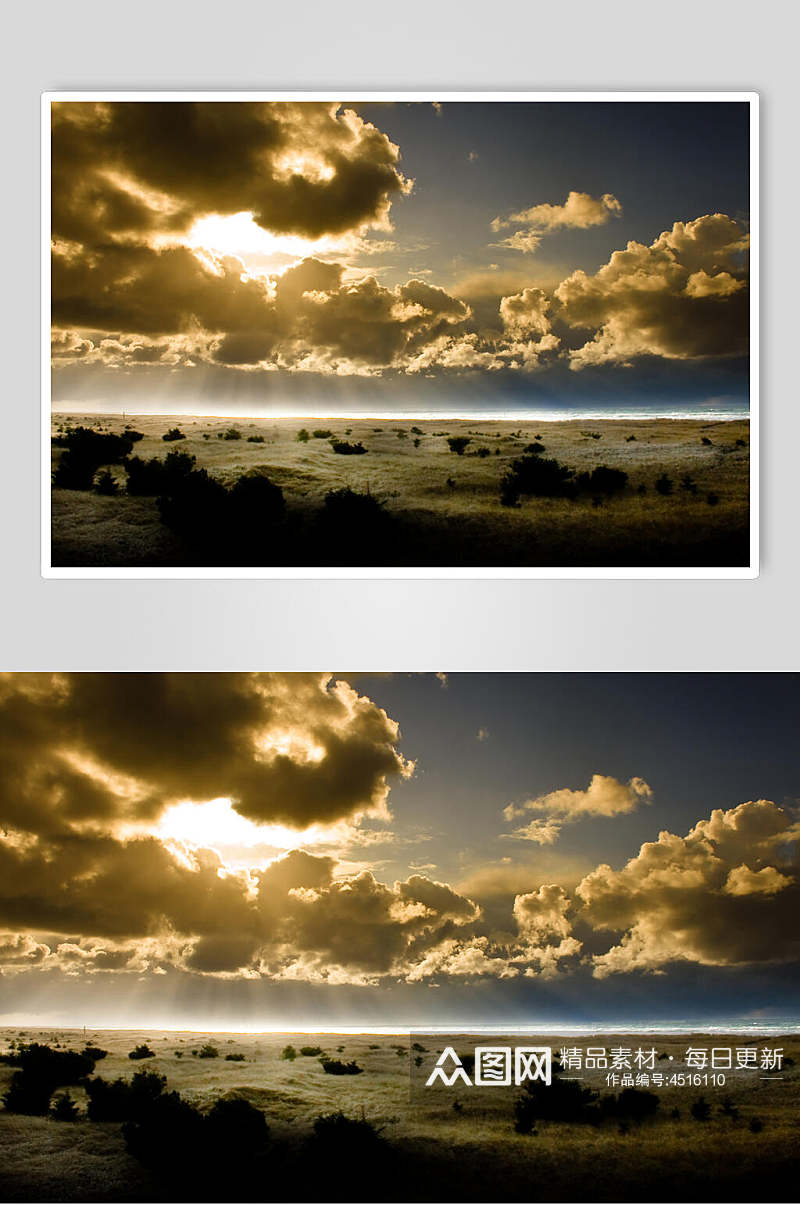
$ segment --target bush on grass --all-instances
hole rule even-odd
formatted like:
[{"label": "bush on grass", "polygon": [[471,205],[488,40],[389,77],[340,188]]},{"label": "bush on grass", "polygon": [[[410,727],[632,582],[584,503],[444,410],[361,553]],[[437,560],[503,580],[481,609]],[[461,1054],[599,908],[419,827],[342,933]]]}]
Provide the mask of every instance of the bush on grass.
[{"label": "bush on grass", "polygon": [[78,1107],[67,1091],[56,1096],[50,1110],[50,1118],[56,1121],[71,1122],[76,1120],[79,1114]]},{"label": "bush on grass", "polygon": [[466,449],[471,442],[471,438],[464,436],[452,436],[447,439],[449,450],[459,456],[463,455]]},{"label": "bush on grass", "polygon": [[128,1058],[131,1060],[140,1060],[155,1057],[155,1053],[145,1042],[136,1046],[133,1050],[128,1053]]},{"label": "bush on grass", "polygon": [[322,1056],[319,1060],[325,1073],[335,1075],[355,1075],[360,1074],[364,1071],[355,1061],[345,1062],[341,1060],[329,1058]]}]

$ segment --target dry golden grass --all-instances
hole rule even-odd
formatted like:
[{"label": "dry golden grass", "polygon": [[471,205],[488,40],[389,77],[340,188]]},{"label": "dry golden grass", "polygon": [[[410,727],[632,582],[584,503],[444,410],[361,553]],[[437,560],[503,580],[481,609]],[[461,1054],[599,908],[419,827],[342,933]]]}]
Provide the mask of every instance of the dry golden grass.
[{"label": "dry golden grass", "polygon": [[[85,1038],[112,1052],[96,1069],[105,1078],[128,1077],[141,1067],[167,1075],[169,1086],[203,1109],[226,1092],[242,1096],[266,1113],[275,1143],[300,1152],[316,1115],[340,1110],[381,1124],[399,1165],[420,1177],[418,1194],[405,1199],[526,1200],[795,1200],[800,1069],[788,1066],[781,1081],[763,1081],[755,1071],[732,1072],[723,1088],[658,1088],[660,1107],[656,1119],[622,1134],[614,1123],[592,1126],[539,1123],[536,1135],[524,1136],[513,1132],[513,1089],[409,1091],[409,1056],[397,1057],[396,1046],[408,1047],[408,1038],[380,1035],[206,1034],[91,1030]],[[125,1152],[118,1126],[80,1121],[70,1124],[0,1113],[0,1198],[7,1200],[158,1200],[158,1187]],[[687,1045],[776,1045],[800,1063],[800,1039],[795,1035],[766,1038],[672,1034],[595,1036],[591,1039],[543,1035],[537,1045],[653,1047],[680,1062]],[[365,1073],[355,1077],[326,1076],[316,1058],[281,1059],[281,1049],[287,1044],[316,1043],[333,1056],[356,1060]],[[330,1199],[397,1199],[397,1185],[359,1185],[355,1168],[343,1184],[331,1185]],[[80,1048],[83,1032],[28,1031],[26,1040],[61,1041],[67,1048]],[[714,1108],[711,1121],[692,1121],[688,1107],[701,1092]],[[144,1062],[130,1062],[126,1053],[140,1042],[148,1043],[157,1056]],[[208,1040],[221,1051],[218,1059],[200,1059],[190,1054]],[[723,1097],[730,1096],[741,1112],[737,1122],[719,1113]],[[430,1060],[443,1044],[442,1038],[422,1038]],[[608,1092],[602,1071],[586,1078],[591,1087]],[[225,1053],[244,1053],[247,1062],[224,1062]],[[757,1116],[764,1124],[762,1132],[751,1132],[748,1121]],[[12,1070],[0,1065],[0,1092]],[[471,1049],[474,1039],[463,1037],[457,1048]],[[237,1200],[235,1180],[231,1181],[230,1200]],[[455,1098],[463,1105],[460,1114],[452,1109]]]},{"label": "dry golden grass", "polygon": [[[618,420],[527,423],[422,420],[403,424],[377,420],[214,419],[132,416],[126,421],[146,435],[134,448],[135,455],[163,457],[172,447],[192,453],[208,472],[228,485],[252,469],[265,473],[283,489],[289,511],[301,518],[320,508],[328,491],[344,487],[374,494],[407,530],[410,547],[402,564],[530,565],[746,565],[749,504],[749,423],[690,420]],[[154,498],[101,498],[91,493],[53,490],[53,563],[59,565],[167,566],[187,563],[180,547],[159,522]],[[500,481],[512,462],[539,435],[549,456],[582,473],[602,464],[628,472],[627,491],[596,508],[590,499],[523,499],[520,509],[503,508],[499,501]],[[337,437],[365,444],[366,456],[335,455],[327,439],[296,441],[300,428],[331,430]],[[121,416],[74,415],[54,417],[53,430],[67,421],[118,432],[126,425]],[[449,451],[447,436],[465,434],[472,440],[463,457]],[[663,498],[652,486],[664,471],[675,481],[675,493]],[[165,443],[160,437],[175,424],[187,435],[181,442]],[[681,489],[678,482],[687,473],[697,483],[696,495]],[[232,425],[243,434],[240,440],[218,438]],[[394,564],[391,549],[372,563]],[[118,466],[112,470],[124,486],[124,472]],[[246,442],[250,435],[263,437],[264,443]],[[716,506],[707,503],[709,492],[718,496]],[[475,454],[480,447],[490,450],[485,459]]]}]

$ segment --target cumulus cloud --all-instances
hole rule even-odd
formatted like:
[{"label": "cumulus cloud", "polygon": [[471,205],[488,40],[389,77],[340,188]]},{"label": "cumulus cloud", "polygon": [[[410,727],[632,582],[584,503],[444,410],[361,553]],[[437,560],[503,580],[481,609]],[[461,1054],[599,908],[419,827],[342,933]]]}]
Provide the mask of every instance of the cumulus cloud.
[{"label": "cumulus cloud", "polygon": [[505,218],[497,217],[491,223],[491,228],[495,233],[515,225],[526,227],[492,245],[529,253],[536,251],[546,233],[566,228],[585,229],[607,223],[612,216],[621,216],[622,206],[615,196],[607,193],[596,199],[587,193],[571,190],[563,204],[541,203],[509,215]]},{"label": "cumulus cloud", "polygon": [[608,262],[592,276],[578,269],[562,282],[555,291],[559,317],[573,328],[587,328],[595,331],[590,340],[570,352],[571,368],[578,370],[590,365],[631,362],[636,357],[649,355],[672,359],[693,359],[747,354],[749,338],[749,318],[746,255],[750,239],[742,224],[723,214],[711,214],[686,222],[676,222],[671,230],[663,232],[649,246],[631,240],[624,251],[615,251]]},{"label": "cumulus cloud", "polygon": [[153,820],[169,805],[186,798],[199,802],[229,796],[237,812],[258,823],[277,822],[298,828],[384,810],[391,778],[410,774],[412,766],[398,753],[399,727],[383,710],[348,686],[325,675],[219,674],[139,674],[7,675],[0,685],[0,766],[4,770],[0,797],[0,821],[39,833],[62,832],[78,823],[107,828],[121,821]]},{"label": "cumulus cloud", "polygon": [[519,293],[503,297],[500,303],[500,317],[506,329],[517,334],[544,336],[550,331],[550,322],[547,316],[550,302],[543,290],[534,288],[526,288]]},{"label": "cumulus cloud", "polygon": [[[363,274],[320,256],[336,249],[374,250],[363,232],[388,229],[392,201],[410,191],[411,183],[399,171],[399,148],[374,126],[343,106],[326,103],[64,103],[53,105],[52,292],[53,364],[64,372],[75,364],[113,371],[217,367],[240,371],[287,371],[334,376],[533,369],[557,344],[541,321],[529,321],[509,303],[509,322],[484,331],[465,301],[417,277],[387,289],[375,274]],[[291,246],[290,267],[270,272],[259,259],[216,251],[209,225],[227,222],[247,225]]]},{"label": "cumulus cloud", "polygon": [[[675,960],[725,967],[794,959],[800,954],[794,921],[798,906],[797,820],[793,813],[765,799],[710,813],[683,837],[664,831],[620,869],[559,864],[547,851],[525,868],[505,861],[458,885],[432,878],[428,865],[385,883],[376,876],[378,867],[296,847],[278,857],[228,862],[221,851],[176,829],[169,836],[159,827],[166,816],[226,797],[237,815],[302,837],[310,822],[352,825],[363,815],[387,817],[388,784],[412,771],[398,750],[398,726],[372,700],[326,675],[30,675],[0,678],[0,973],[6,976],[52,970],[67,976],[169,973],[351,984],[552,976],[588,962],[596,975],[659,970]],[[651,798],[647,783],[595,776],[585,790],[559,790],[509,810],[509,817],[544,810],[529,823],[558,824],[583,816],[624,814]]]},{"label": "cumulus cloud", "polygon": [[513,821],[530,812],[547,812],[547,818],[536,818],[508,835],[542,844],[552,844],[559,836],[563,823],[572,822],[588,816],[610,817],[631,812],[643,803],[652,801],[652,790],[642,778],[634,777],[626,784],[610,776],[594,774],[586,790],[560,789],[526,801],[520,805],[510,804],[503,811],[506,820]]},{"label": "cumulus cloud", "polygon": [[162,103],[58,102],[52,108],[53,231],[56,237],[90,245],[116,239],[184,232],[200,217],[251,212],[257,224],[270,231],[314,237],[386,224],[391,200],[411,187],[398,168],[399,150],[381,131],[346,107],[328,102],[166,102]]},{"label": "cumulus cloud", "polygon": [[580,918],[597,930],[616,931],[620,939],[605,952],[594,956],[594,972],[598,977],[635,970],[656,971],[675,959],[714,967],[795,959],[800,952],[795,920],[800,899],[797,877],[797,822],[783,809],[767,799],[741,804],[727,811],[715,810],[708,820],[699,821],[684,838],[663,830],[655,842],[648,842],[619,872],[602,864],[582,880],[575,891],[582,904]]}]

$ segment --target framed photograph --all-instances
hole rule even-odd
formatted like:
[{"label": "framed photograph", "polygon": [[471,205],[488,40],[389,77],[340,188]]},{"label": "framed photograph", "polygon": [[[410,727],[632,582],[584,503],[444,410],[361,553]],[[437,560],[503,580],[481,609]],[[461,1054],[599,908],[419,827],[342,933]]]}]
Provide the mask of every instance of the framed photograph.
[{"label": "framed photograph", "polygon": [[797,674],[501,673],[466,674],[62,673],[3,675],[0,690],[3,772],[0,801],[0,1201],[420,1202],[791,1201],[796,1183],[800,952],[796,923],[800,898]]},{"label": "framed photograph", "polygon": [[758,98],[732,92],[346,93],[48,93],[43,96],[43,270],[42,573],[54,577],[754,577],[758,571]]}]

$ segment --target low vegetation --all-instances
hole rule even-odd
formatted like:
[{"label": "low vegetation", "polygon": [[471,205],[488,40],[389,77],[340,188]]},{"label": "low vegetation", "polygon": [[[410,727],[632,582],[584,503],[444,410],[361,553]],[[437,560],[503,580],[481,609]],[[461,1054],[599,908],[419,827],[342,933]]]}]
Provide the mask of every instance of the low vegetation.
[{"label": "low vegetation", "polygon": [[343,440],[332,438],[330,442],[333,452],[342,455],[358,455],[365,454],[368,450],[361,442],[353,443]]},{"label": "low vegetation", "polygon": [[[715,454],[702,454],[696,425],[687,424],[682,446],[669,425],[644,424],[631,443],[630,427],[581,432],[567,424],[549,424],[545,434],[497,425],[493,430],[375,427],[362,423],[342,428],[344,438],[322,426],[311,431],[288,422],[271,426],[269,437],[220,423],[210,428],[175,427],[189,442],[163,456],[154,454],[165,424],[112,429],[66,420],[54,433],[53,563],[57,564],[294,565],[490,565],[739,564],[747,559],[747,446],[737,429],[718,437]],[[303,456],[301,446],[315,437],[328,440],[334,455]],[[603,461],[598,464],[596,435],[603,434]],[[415,438],[405,449],[394,437],[408,433]],[[268,442],[269,463],[259,463],[258,455]],[[231,430],[242,438],[226,441]]]},{"label": "low vegetation", "polygon": [[325,1073],[338,1076],[347,1075],[355,1075],[362,1074],[364,1069],[357,1064],[354,1060],[348,1062],[328,1057],[322,1056],[319,1060]]},{"label": "low vegetation", "polygon": [[146,1044],[139,1044],[128,1054],[128,1058],[132,1060],[141,1060],[155,1057],[155,1052]]},{"label": "low vegetation", "polygon": [[[205,1045],[223,1051],[222,1039],[197,1038],[196,1058],[171,1063],[170,1077],[140,1066],[116,1077],[95,1073],[109,1044],[114,1069],[127,1062],[127,1044],[118,1037],[75,1047],[30,1042],[23,1034],[1,1058],[5,1077],[45,1070],[48,1084],[58,1080],[47,1106],[32,1117],[0,1111],[0,1186],[8,1200],[264,1200],[376,1200],[376,1184],[383,1200],[494,1200],[501,1182],[503,1200],[603,1201],[670,1200],[791,1200],[798,1165],[794,1139],[797,1081],[793,1060],[786,1058],[786,1081],[746,1092],[710,1089],[701,1097],[681,1089],[605,1088],[602,1075],[579,1083],[556,1064],[553,1083],[503,1092],[496,1088],[442,1093],[423,1103],[408,1102],[407,1045],[348,1039],[346,1046],[363,1066],[356,1082],[326,1082],[306,1063],[277,1063],[283,1040],[237,1040],[248,1060],[246,1073],[198,1061]],[[412,1057],[431,1064],[440,1051],[435,1040],[410,1043]],[[170,1055],[179,1039],[163,1034],[143,1044]],[[659,1040],[663,1060],[679,1046]],[[458,1053],[472,1055],[465,1041]]]}]

